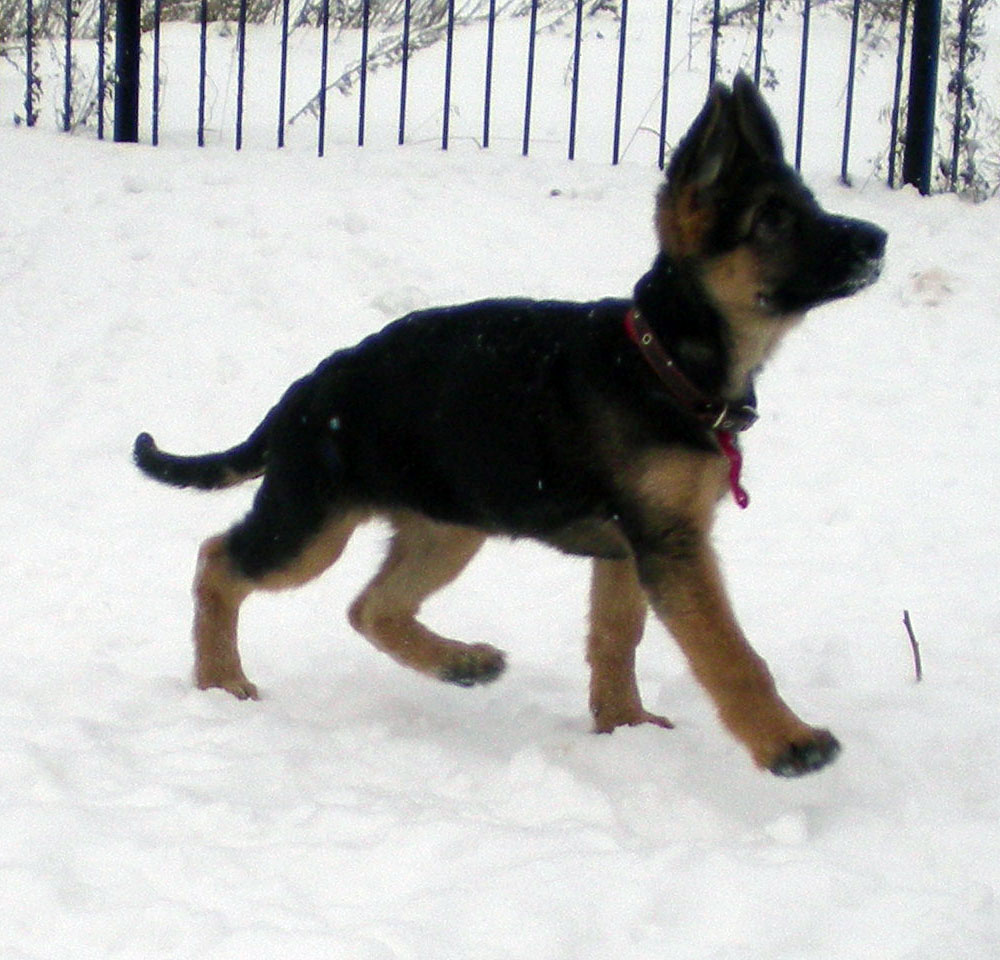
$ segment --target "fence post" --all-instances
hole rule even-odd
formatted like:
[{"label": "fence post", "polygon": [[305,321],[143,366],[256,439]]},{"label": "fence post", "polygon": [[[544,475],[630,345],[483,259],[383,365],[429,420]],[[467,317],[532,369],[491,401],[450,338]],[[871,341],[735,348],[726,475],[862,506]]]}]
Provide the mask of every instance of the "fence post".
[{"label": "fence post", "polygon": [[73,21],[76,12],[73,7],[72,0],[67,0],[65,11],[64,85],[63,116],[63,132],[70,132],[72,125],[72,43]]},{"label": "fence post", "polygon": [[959,19],[959,57],[957,74],[955,78],[955,112],[953,128],[952,151],[950,174],[950,189],[954,192],[957,188],[959,159],[961,147],[961,140],[964,126],[963,111],[967,85],[966,72],[969,33],[971,28],[972,10],[969,0],[961,0]]},{"label": "fence post", "polygon": [[522,155],[527,156],[529,152],[531,113],[532,104],[535,50],[535,39],[537,23],[538,0],[532,0],[530,14],[528,53],[525,104],[522,147]]},{"label": "fence post", "polygon": [[575,15],[574,43],[572,65],[568,159],[571,160],[575,159],[576,134],[579,90],[579,79],[582,30],[583,0],[576,0]]},{"label": "fence post", "polygon": [[279,75],[279,107],[277,141],[277,147],[284,148],[287,83],[289,17],[289,0],[283,0],[282,5],[281,48]]},{"label": "fence post", "polygon": [[799,171],[801,166],[804,131],[805,101],[810,29],[811,7],[811,0],[805,0],[803,7],[799,83],[795,154],[795,170]]},{"label": "fence post", "polygon": [[903,164],[903,181],[916,186],[923,195],[929,194],[933,159],[934,122],[941,23],[941,0],[915,0],[914,7],[909,94]]},{"label": "fence post", "polygon": [[97,94],[97,133],[99,141],[104,139],[106,87],[105,66],[107,22],[107,7],[106,0],[99,0],[98,9],[98,34],[97,43],[98,47]]},{"label": "fence post", "polygon": [[114,141],[119,142],[138,142],[139,92],[141,27],[140,20],[140,0],[116,0],[116,71],[114,117]]},{"label": "fence post", "polygon": [[39,84],[36,81],[34,69],[34,53],[35,49],[33,0],[27,0],[26,11],[26,67],[25,71],[26,79],[25,104],[26,126],[31,127],[35,126],[36,116],[34,109],[35,100]]},{"label": "fence post", "polygon": [[899,130],[899,121],[907,20],[908,14],[909,0],[902,0],[901,6],[894,88],[894,95],[890,127],[890,134],[888,178],[888,186],[894,189],[897,158],[897,149]]},{"label": "fence post", "polygon": [[197,141],[199,147],[205,147],[205,117],[207,66],[207,37],[208,15],[208,0],[201,0],[199,20],[200,25],[199,34],[199,81]]},{"label": "fence post", "polygon": [[154,18],[153,31],[153,64],[152,87],[152,119],[151,142],[154,147],[159,145],[159,109],[160,77],[160,51],[162,8],[162,0],[154,0],[153,14]]},{"label": "fence post", "polygon": [[852,21],[845,114],[844,131],[842,149],[841,182],[846,186],[851,186],[848,170],[848,163],[851,133],[857,54],[858,32],[861,0],[854,0],[852,14]]},{"label": "fence post", "polygon": [[628,0],[621,0],[620,11],[619,43],[614,124],[612,164],[617,165],[619,161],[619,154],[623,100],[624,76],[628,14]]},{"label": "fence post", "polygon": [[403,146],[405,137],[405,125],[407,98],[407,90],[409,55],[410,30],[411,22],[411,0],[404,0],[401,71],[400,92],[399,122],[398,129],[398,145]]},{"label": "fence post", "polygon": [[494,52],[496,8],[496,0],[490,0],[488,19],[488,25],[485,72],[484,106],[483,115],[483,139],[482,144],[484,149],[489,147],[492,88],[493,58]]}]

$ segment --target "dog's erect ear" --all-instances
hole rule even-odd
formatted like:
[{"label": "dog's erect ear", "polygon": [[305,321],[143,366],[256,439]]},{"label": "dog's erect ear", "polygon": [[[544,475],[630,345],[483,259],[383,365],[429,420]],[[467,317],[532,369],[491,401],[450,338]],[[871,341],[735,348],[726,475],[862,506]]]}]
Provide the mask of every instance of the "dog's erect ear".
[{"label": "dog's erect ear", "polygon": [[712,88],[703,108],[676,148],[667,172],[667,183],[702,189],[714,183],[730,160],[737,146],[733,119],[732,92],[725,86],[717,82]]},{"label": "dog's erect ear", "polygon": [[769,163],[783,163],[783,148],[780,133],[772,114],[751,80],[741,72],[735,76],[732,91],[719,82],[714,85],[702,110],[677,147],[667,172],[667,181],[701,190],[714,184],[727,172],[743,166],[747,160]]},{"label": "dog's erect ear", "polygon": [[657,199],[656,224],[661,250],[680,257],[697,255],[714,220],[714,203],[712,196],[723,173],[730,168],[739,145],[740,136],[734,114],[733,95],[726,86],[717,83],[711,90],[704,106],[674,151]]},{"label": "dog's erect ear", "polygon": [[657,200],[656,225],[662,251],[681,257],[702,255],[719,212],[726,203],[747,193],[748,185],[763,167],[782,162],[783,153],[780,135],[772,115],[751,81],[741,73],[736,76],[732,90],[721,84],[714,85],[703,108],[675,150]]},{"label": "dog's erect ear", "polygon": [[744,73],[738,72],[734,80],[732,99],[740,131],[745,143],[761,161],[783,163],[783,148],[780,134],[774,118],[753,82]]}]

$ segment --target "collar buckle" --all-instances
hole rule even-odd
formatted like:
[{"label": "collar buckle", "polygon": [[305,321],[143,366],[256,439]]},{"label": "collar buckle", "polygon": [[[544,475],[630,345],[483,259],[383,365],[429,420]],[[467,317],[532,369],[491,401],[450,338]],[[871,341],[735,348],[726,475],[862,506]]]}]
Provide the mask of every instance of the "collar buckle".
[{"label": "collar buckle", "polygon": [[733,406],[724,400],[708,397],[687,378],[661,344],[637,308],[631,307],[627,313],[625,319],[626,332],[640,350],[649,365],[673,398],[708,429],[716,433],[723,431],[739,433],[748,429],[758,420],[758,413],[754,405],[745,401],[753,399],[752,390],[744,400]]},{"label": "collar buckle", "polygon": [[714,431],[743,432],[755,424],[759,418],[756,408],[749,404],[743,403],[733,409],[728,403],[723,403],[717,415],[710,428]]}]

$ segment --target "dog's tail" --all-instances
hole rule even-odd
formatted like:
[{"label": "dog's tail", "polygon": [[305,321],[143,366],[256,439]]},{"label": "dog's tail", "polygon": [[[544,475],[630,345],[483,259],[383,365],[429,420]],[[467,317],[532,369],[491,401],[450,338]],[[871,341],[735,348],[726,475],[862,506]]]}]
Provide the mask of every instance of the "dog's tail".
[{"label": "dog's tail", "polygon": [[143,432],[136,438],[133,450],[133,458],[139,469],[148,476],[163,483],[179,487],[192,487],[205,490],[223,489],[260,476],[265,472],[269,443],[269,423],[266,419],[246,440],[227,450],[198,456],[179,456],[161,451],[150,434]]}]

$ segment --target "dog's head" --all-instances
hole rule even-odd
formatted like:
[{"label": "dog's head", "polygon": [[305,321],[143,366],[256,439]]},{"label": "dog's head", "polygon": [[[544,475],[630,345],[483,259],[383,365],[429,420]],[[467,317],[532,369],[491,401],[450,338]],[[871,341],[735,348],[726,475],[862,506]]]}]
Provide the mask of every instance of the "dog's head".
[{"label": "dog's head", "polygon": [[819,304],[853,294],[874,281],[880,273],[887,234],[877,226],[864,221],[835,216],[824,211],[784,159],[780,135],[772,115],[750,79],[738,73],[731,90],[718,83],[710,93],[707,102],[674,153],[658,198],[656,224],[662,250],[673,260],[695,270],[707,292],[727,314],[737,313],[762,319],[797,316]]}]

